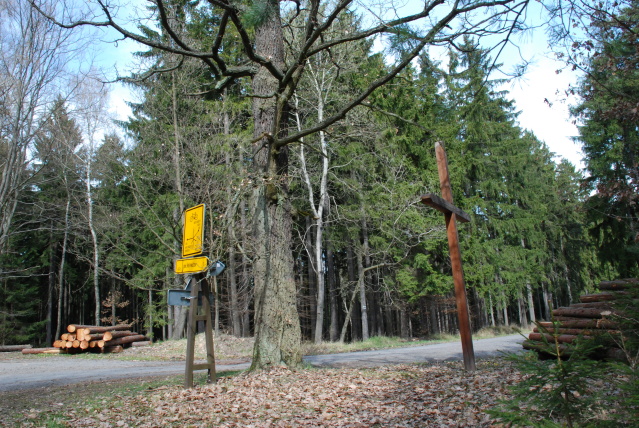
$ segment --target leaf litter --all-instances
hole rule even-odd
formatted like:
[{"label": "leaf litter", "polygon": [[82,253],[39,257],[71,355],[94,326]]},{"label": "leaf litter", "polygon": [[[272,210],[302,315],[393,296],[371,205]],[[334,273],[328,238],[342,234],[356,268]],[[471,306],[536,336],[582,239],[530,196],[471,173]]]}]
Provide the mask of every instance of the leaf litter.
[{"label": "leaf litter", "polygon": [[68,419],[58,422],[71,427],[336,427],[453,427],[457,426],[488,427],[494,423],[485,411],[498,405],[498,400],[509,398],[507,387],[520,379],[520,375],[507,360],[500,359],[478,361],[476,372],[466,372],[460,362],[449,362],[426,365],[399,365],[366,369],[302,369],[294,371],[279,367],[264,371],[243,373],[237,376],[220,378],[217,383],[200,385],[190,389],[174,386],[146,391],[128,398],[124,401],[107,401],[104,406],[82,416],[70,415]]}]

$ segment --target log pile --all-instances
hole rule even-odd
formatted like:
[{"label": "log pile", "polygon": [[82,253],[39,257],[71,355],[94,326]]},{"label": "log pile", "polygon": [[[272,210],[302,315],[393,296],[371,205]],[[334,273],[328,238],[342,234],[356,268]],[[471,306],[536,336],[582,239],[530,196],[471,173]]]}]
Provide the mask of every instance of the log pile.
[{"label": "log pile", "polygon": [[137,346],[150,344],[149,339],[145,335],[130,331],[131,325],[99,326],[70,324],[67,328],[67,333],[62,334],[59,340],[54,341],[53,347],[61,350],[62,353],[81,352],[85,351],[105,353],[114,353],[121,352],[126,347],[137,344]]},{"label": "log pile", "polygon": [[598,337],[606,340],[602,341],[606,347],[601,354],[608,357],[617,358],[621,355],[621,351],[617,348],[614,338],[620,336],[619,325],[614,319],[618,314],[614,306],[614,301],[629,295],[628,289],[639,286],[639,279],[633,278],[611,281],[602,281],[599,286],[601,293],[584,295],[580,296],[580,303],[571,304],[570,306],[557,308],[552,311],[552,318],[559,324],[556,330],[552,322],[539,322],[523,343],[523,348],[542,352],[545,347],[544,337],[550,344],[554,343],[554,334],[558,334],[557,341],[562,352],[569,348],[564,344],[572,344],[579,336],[586,339]]}]

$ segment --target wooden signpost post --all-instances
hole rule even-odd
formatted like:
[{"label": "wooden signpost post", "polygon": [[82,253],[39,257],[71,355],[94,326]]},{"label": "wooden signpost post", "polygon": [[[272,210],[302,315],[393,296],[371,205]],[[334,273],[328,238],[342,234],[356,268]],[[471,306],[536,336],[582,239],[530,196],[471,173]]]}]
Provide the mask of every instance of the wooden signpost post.
[{"label": "wooden signpost post", "polygon": [[[211,297],[208,276],[214,276],[220,273],[224,268],[224,264],[220,262],[216,263],[210,271],[209,260],[206,256],[201,256],[203,248],[205,204],[186,209],[184,216],[182,251],[182,258],[176,261],[175,274],[193,274],[184,290],[169,290],[169,305],[190,306],[187,328],[187,341],[185,379],[185,387],[189,388],[193,386],[193,371],[198,370],[207,370],[207,383],[215,382],[216,378],[211,310]],[[206,363],[198,364],[194,363],[196,329],[198,321],[203,321],[206,344]]]},{"label": "wooden signpost post", "polygon": [[[211,383],[216,381],[216,375],[212,329],[212,323],[210,297],[210,291],[208,281],[204,273],[199,273],[192,278],[191,282],[194,283],[191,287],[190,302],[190,307],[187,326],[187,344],[186,357],[185,380],[185,387],[189,388],[193,386],[193,372],[196,370],[207,370],[207,383]],[[206,363],[196,364],[194,360],[196,330],[198,321],[204,321],[204,327],[206,346],[206,355],[207,359]],[[198,315],[198,309],[202,307],[202,313]],[[200,297],[202,301],[201,306],[197,303]]]},{"label": "wooden signpost post", "polygon": [[469,222],[470,218],[466,213],[454,205],[450,183],[447,158],[441,143],[437,142],[435,148],[442,196],[441,198],[433,194],[428,194],[421,197],[423,203],[436,209],[445,214],[445,219],[454,284],[454,288],[465,369],[469,371],[474,371],[476,367],[471,331],[468,306],[459,243],[456,221]]}]

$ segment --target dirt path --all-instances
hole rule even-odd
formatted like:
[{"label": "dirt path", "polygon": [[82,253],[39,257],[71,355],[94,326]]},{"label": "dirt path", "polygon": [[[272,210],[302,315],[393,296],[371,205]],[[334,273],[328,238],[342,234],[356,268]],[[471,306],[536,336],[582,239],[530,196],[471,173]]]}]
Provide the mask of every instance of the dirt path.
[{"label": "dirt path", "polygon": [[[180,374],[184,372],[184,362],[133,361],[75,358],[71,356],[57,356],[44,358],[13,358],[0,361],[0,393],[39,388],[56,387],[90,380],[96,382],[126,378]],[[403,348],[398,348],[385,350],[311,356],[305,357],[305,362],[316,367],[370,367],[394,364],[455,360],[462,360],[461,344],[457,342]],[[502,351],[508,353],[520,352],[522,339],[521,335],[511,335],[497,338],[474,340],[475,355],[479,359],[500,355]],[[217,372],[248,369],[249,363],[227,364],[220,362],[217,366]]]}]

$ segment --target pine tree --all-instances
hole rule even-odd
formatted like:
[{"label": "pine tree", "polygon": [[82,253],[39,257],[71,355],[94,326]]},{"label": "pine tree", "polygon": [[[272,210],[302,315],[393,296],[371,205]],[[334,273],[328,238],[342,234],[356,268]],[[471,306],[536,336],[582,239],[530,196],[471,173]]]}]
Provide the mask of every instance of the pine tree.
[{"label": "pine tree", "polygon": [[639,13],[637,2],[631,1],[620,10],[618,14],[594,14],[590,19],[592,23],[592,40],[589,48],[595,53],[587,58],[587,73],[580,85],[578,92],[582,99],[582,103],[573,110],[573,114],[581,121],[579,141],[582,142],[588,176],[586,182],[595,193],[588,200],[586,207],[593,225],[592,234],[600,248],[600,259],[614,267],[620,276],[634,276],[639,270],[639,228],[637,203],[639,196],[639,138],[637,132],[638,115],[636,106],[639,101],[639,76],[636,71],[639,58],[635,49],[637,42],[637,17]]},{"label": "pine tree", "polygon": [[[56,326],[55,337],[59,337],[63,322],[63,298],[66,292],[68,272],[67,260],[71,257],[71,244],[77,229],[74,221],[78,214],[77,200],[82,188],[79,165],[75,153],[82,144],[82,137],[76,123],[69,115],[64,100],[58,99],[52,108],[46,123],[37,137],[35,145],[36,155],[42,164],[42,171],[39,175],[37,185],[39,189],[39,201],[40,211],[38,220],[51,231],[51,251],[59,251],[58,255],[50,257],[51,262],[57,261],[57,266],[50,266],[50,271],[55,271],[57,291],[57,319],[55,323],[52,317],[53,302],[48,303],[48,322]],[[50,282],[48,293],[50,300],[53,296],[54,290]]]}]

